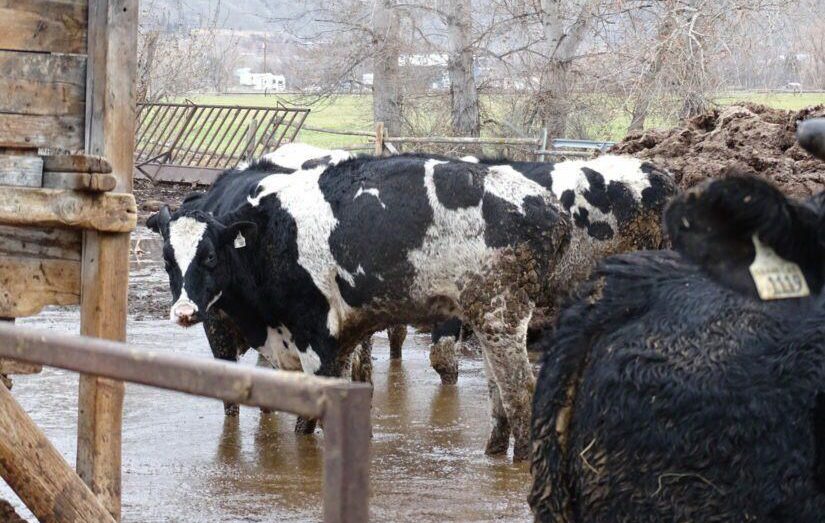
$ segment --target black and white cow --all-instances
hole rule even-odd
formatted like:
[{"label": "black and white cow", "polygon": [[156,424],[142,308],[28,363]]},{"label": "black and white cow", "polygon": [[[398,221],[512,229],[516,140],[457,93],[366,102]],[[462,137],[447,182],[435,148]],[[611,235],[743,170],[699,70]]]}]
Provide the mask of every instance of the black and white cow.
[{"label": "black and white cow", "polygon": [[[282,342],[279,334],[271,335],[264,320],[250,311],[240,314],[236,311],[224,309],[222,303],[208,303],[202,310],[187,296],[181,286],[182,275],[175,271],[173,260],[195,255],[185,249],[189,232],[176,227],[173,231],[160,225],[171,220],[171,211],[166,207],[147,220],[147,227],[163,235],[165,241],[164,256],[173,296],[182,304],[177,312],[202,322],[214,358],[235,362],[251,347],[259,352],[259,366],[269,366],[286,370],[303,370],[298,353],[287,353],[275,349],[275,345]],[[200,212],[215,215],[224,215],[247,203],[247,197],[262,179],[275,173],[290,174],[294,169],[277,165],[267,161],[262,161],[252,165],[223,173],[206,192],[192,193],[185,198],[177,212],[183,214]],[[371,382],[369,367],[370,344],[368,337],[363,343],[357,355],[359,366],[353,369],[353,378]],[[233,416],[238,414],[238,405],[225,402],[225,414]],[[298,430],[308,430],[309,426],[305,421],[298,421]],[[171,319],[178,322],[178,317],[173,314]],[[175,288],[180,289],[176,295]]]},{"label": "black and white cow", "polygon": [[[659,248],[662,244],[661,217],[666,203],[679,191],[672,176],[664,170],[644,161],[628,156],[604,155],[594,159],[557,162],[517,162],[500,159],[480,159],[469,156],[461,160],[489,165],[505,165],[554,193],[573,222],[570,245],[561,258],[550,279],[551,294],[557,300],[563,298],[579,283],[586,279],[597,262],[609,255],[643,249]],[[456,344],[460,324],[455,323],[434,328],[431,351],[435,353],[434,366],[445,384],[453,384],[457,381],[458,369]],[[530,328],[534,334],[550,325],[555,318],[557,310],[557,302],[535,316]]]},{"label": "black and white cow", "polygon": [[488,166],[398,155],[390,158],[361,158],[286,174],[276,173],[261,179],[251,190],[247,203],[226,214],[211,214],[198,210],[159,215],[156,224],[166,240],[164,250],[175,300],[170,315],[180,325],[196,324],[211,307],[218,307],[233,317],[249,317],[264,321],[273,351],[296,356],[305,372],[329,376],[341,376],[357,343],[367,334],[394,324],[418,324],[457,315],[474,329],[496,384],[494,423],[488,449],[498,452],[508,447],[511,431],[515,438],[514,460],[528,456],[530,400],[535,381],[525,349],[526,329],[535,306],[549,301],[544,285],[569,241],[570,225],[552,193],[508,167]]},{"label": "black and white cow", "polygon": [[[666,211],[666,228],[676,251],[654,251],[618,256],[604,261],[561,314],[557,330],[547,341],[534,402],[531,506],[537,521],[599,522],[604,521],[738,521],[819,522],[825,514],[825,192],[805,202],[789,199],[765,180],[735,176],[708,182],[676,198]],[[825,158],[825,122],[816,142]]]}]

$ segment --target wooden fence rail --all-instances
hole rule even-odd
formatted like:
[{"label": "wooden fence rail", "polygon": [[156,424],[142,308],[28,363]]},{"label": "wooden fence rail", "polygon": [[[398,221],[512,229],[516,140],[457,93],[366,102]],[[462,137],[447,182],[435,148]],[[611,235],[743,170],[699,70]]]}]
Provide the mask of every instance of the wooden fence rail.
[{"label": "wooden fence rail", "polygon": [[[261,369],[207,359],[185,357],[177,354],[144,350],[122,343],[89,337],[57,335],[0,323],[0,357],[30,363],[40,364],[120,381],[125,381],[274,410],[286,411],[307,417],[320,418],[324,431],[324,522],[363,522],[368,520],[370,420],[371,386],[364,384],[307,375],[302,373]],[[25,480],[42,477],[42,465],[37,462],[18,467],[23,475],[17,488],[25,489],[33,486]],[[65,462],[55,459],[47,464],[56,470],[45,471],[55,477],[69,477]],[[34,424],[21,417],[20,431]],[[7,457],[2,454],[6,446],[0,445],[0,465]],[[78,486],[78,500],[86,500],[83,490]],[[39,483],[35,486],[41,490],[56,487]],[[21,497],[31,498],[30,493],[23,492]],[[57,498],[60,492],[46,492],[52,495]],[[93,504],[83,510],[96,510]],[[36,452],[30,459],[38,459]]]}]

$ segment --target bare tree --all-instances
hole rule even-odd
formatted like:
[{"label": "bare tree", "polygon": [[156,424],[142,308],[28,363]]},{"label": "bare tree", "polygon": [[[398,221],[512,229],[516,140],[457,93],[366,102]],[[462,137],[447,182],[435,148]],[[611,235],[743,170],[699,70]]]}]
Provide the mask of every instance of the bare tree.
[{"label": "bare tree", "polygon": [[400,28],[398,14],[395,9],[393,0],[374,0],[372,23],[373,96],[373,113],[375,122],[383,122],[388,133],[397,136],[401,134],[402,126],[402,90],[399,73],[400,42],[398,37]]},{"label": "bare tree", "polygon": [[445,15],[447,29],[448,49],[448,63],[447,68],[450,81],[451,109],[451,120],[453,132],[460,136],[478,136],[480,132],[479,97],[474,74],[474,51],[472,45],[472,31],[471,4],[470,0],[448,0]]}]

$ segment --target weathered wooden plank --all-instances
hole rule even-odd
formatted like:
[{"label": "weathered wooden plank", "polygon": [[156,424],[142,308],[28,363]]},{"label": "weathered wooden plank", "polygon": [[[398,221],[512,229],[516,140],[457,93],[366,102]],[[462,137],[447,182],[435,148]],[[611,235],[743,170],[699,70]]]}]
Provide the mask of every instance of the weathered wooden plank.
[{"label": "weathered wooden plank", "polygon": [[55,116],[8,114],[0,114],[0,147],[39,148],[51,148],[70,151],[83,149],[84,120],[83,116]]},{"label": "weathered wooden plank", "polygon": [[71,227],[109,232],[129,232],[135,228],[137,219],[135,200],[131,193],[107,193],[99,194],[76,191],[41,188],[3,187],[0,191],[0,224],[63,227]]},{"label": "weathered wooden plank", "polygon": [[8,484],[24,502],[41,523],[71,522],[110,522],[114,521],[102,504],[76,474],[37,426],[14,399],[10,392],[0,385],[0,473]]},{"label": "weathered wooden plank", "polygon": [[359,408],[356,421],[367,420],[355,425],[362,427],[369,444],[370,386],[362,383],[349,383],[341,379],[316,376],[301,372],[279,371],[233,364],[209,358],[194,358],[184,354],[167,351],[151,351],[132,345],[101,339],[62,335],[44,330],[0,324],[0,357],[27,362],[37,362],[49,367],[54,367],[177,391],[237,403],[293,413],[308,417],[325,419],[324,430],[331,410],[338,410],[339,403],[331,398],[331,390],[341,388],[354,403],[342,406],[342,415],[346,416],[349,409]]},{"label": "weathered wooden plank", "polygon": [[47,188],[60,189],[65,189],[96,192],[108,192],[113,190],[117,184],[117,179],[113,174],[99,173],[67,172],[45,172],[43,176],[42,186]]},{"label": "weathered wooden plank", "polygon": [[0,358],[0,374],[9,375],[27,375],[42,373],[42,365],[22,362]]},{"label": "weathered wooden plank", "polygon": [[81,231],[65,229],[4,226],[0,224],[0,255],[38,258],[59,259],[75,261],[80,261],[82,235]]},{"label": "weathered wooden plank", "polygon": [[50,54],[4,51],[0,51],[0,112],[20,114],[85,116],[86,57],[78,55]]},{"label": "weathered wooden plank", "polygon": [[10,155],[0,154],[0,185],[39,187],[42,185],[43,175],[43,161],[39,156],[31,155]]},{"label": "weathered wooden plank", "polygon": [[[115,191],[131,192],[136,118],[135,81],[137,63],[138,0],[92,0],[89,5],[89,43],[87,68],[85,153],[103,156],[110,162],[117,181]],[[123,395],[123,383],[82,374],[80,383],[77,460],[77,471],[116,519],[120,519],[121,500],[121,426]],[[81,308],[81,334],[124,341],[127,305],[129,235],[85,232],[82,276],[83,302]]]},{"label": "weathered wooden plank", "polygon": [[324,435],[324,523],[344,523],[367,522],[369,518],[369,474],[371,427],[370,420],[371,398],[371,387],[365,384],[349,384],[330,387],[325,392],[325,406],[323,419]]},{"label": "weathered wooden plank", "polygon": [[34,315],[46,305],[71,305],[80,303],[80,263],[75,261],[4,256],[0,256],[0,316],[13,318]]},{"label": "weathered wooden plank", "polygon": [[0,0],[0,49],[31,51],[38,51],[82,54],[86,54],[86,27],[88,7],[88,0]]},{"label": "weathered wooden plank", "polygon": [[58,154],[54,155],[43,155],[44,167],[44,171],[67,172],[102,173],[112,173],[112,167],[106,159],[102,157],[94,155],[76,154]]}]

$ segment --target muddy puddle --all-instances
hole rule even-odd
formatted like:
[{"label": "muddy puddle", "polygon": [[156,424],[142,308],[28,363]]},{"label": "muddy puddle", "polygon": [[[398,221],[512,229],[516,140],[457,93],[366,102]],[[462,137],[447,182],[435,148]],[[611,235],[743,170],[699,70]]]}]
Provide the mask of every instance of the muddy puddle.
[{"label": "muddy puddle", "polygon": [[[240,419],[225,419],[221,402],[127,383],[123,427],[123,520],[129,522],[292,522],[321,520],[322,431],[304,437],[293,434],[294,416],[281,413],[262,415],[257,409],[242,407]],[[379,521],[529,521],[531,516],[526,501],[530,478],[528,464],[513,465],[508,458],[490,458],[482,454],[488,428],[486,384],[480,358],[470,353],[462,356],[458,386],[443,386],[428,362],[427,336],[409,333],[402,361],[390,361],[386,333],[374,336],[374,391],[371,475],[371,519]],[[137,232],[140,262],[133,251],[129,341],[148,349],[185,353],[195,357],[211,357],[202,328],[181,329],[162,319],[169,299],[156,244],[145,229]],[[71,464],[75,459],[77,374],[47,368],[38,376],[16,376],[13,393]],[[52,308],[19,324],[58,332],[77,333],[79,317],[77,310]],[[0,481],[0,498],[9,499],[22,516],[35,520],[9,489]],[[241,363],[254,366],[255,356],[250,352]]]}]

